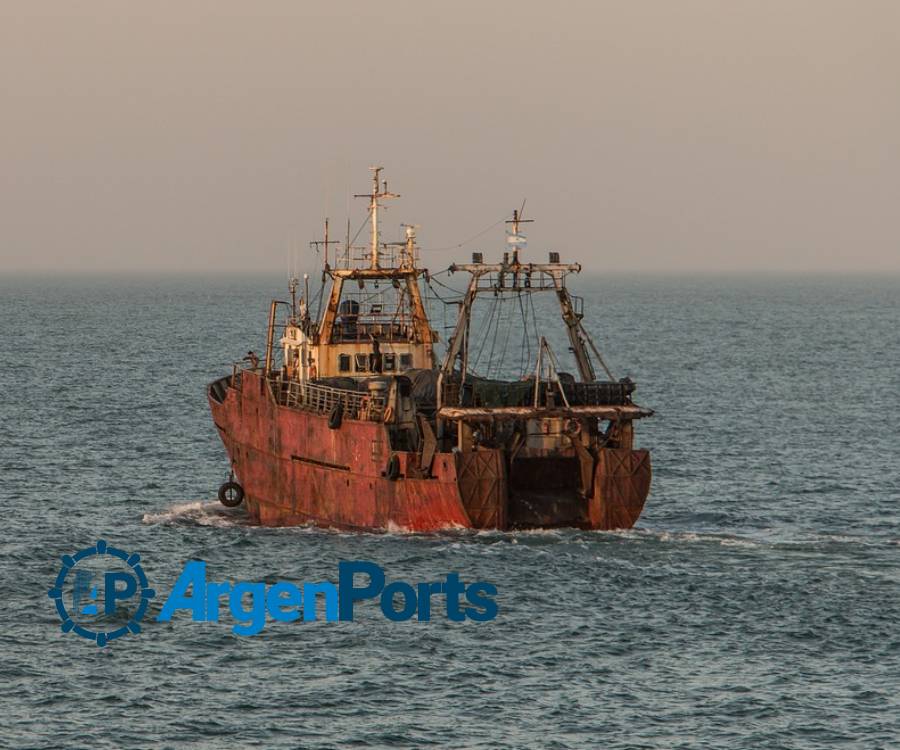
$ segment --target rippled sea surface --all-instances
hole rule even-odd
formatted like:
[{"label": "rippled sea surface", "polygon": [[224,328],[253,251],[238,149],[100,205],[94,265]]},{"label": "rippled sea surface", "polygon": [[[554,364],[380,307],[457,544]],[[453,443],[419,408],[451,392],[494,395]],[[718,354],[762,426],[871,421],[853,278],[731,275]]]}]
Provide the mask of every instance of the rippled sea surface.
[{"label": "rippled sea surface", "polygon": [[[590,323],[617,377],[628,373],[638,382],[637,401],[658,411],[638,428],[638,442],[654,452],[652,493],[636,529],[620,533],[557,531],[524,533],[346,534],[322,530],[257,528],[213,500],[228,468],[208,413],[203,389],[250,348],[262,351],[268,298],[285,295],[278,279],[195,278],[0,279],[0,347],[4,387],[0,407],[2,654],[0,669],[0,746],[20,748],[308,748],[384,747],[659,748],[893,748],[900,740],[900,278],[581,278],[572,287],[585,298]],[[102,538],[141,555],[151,584],[166,594],[187,559],[206,559],[211,580],[335,580],[339,560],[375,560],[395,579],[433,581],[450,571],[498,585],[500,612],[493,622],[388,622],[375,606],[362,605],[355,622],[272,623],[256,638],[232,635],[229,622],[193,623],[182,613],[169,623],[154,623],[158,599],[139,633],[102,648],[62,631],[48,591],[65,555]]]}]

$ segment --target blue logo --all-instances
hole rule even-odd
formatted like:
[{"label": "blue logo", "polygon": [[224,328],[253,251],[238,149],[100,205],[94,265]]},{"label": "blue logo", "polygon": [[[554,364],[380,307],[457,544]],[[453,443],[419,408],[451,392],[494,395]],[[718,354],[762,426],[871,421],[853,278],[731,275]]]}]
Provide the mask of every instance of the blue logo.
[{"label": "blue logo", "polygon": [[[55,601],[57,611],[62,621],[62,631],[75,633],[102,646],[129,633],[140,633],[139,623],[146,613],[150,601],[156,593],[149,585],[138,554],[129,554],[100,540],[95,545],[62,557],[62,565],[53,587],[47,595]],[[136,599],[137,608],[130,612],[125,605]],[[68,598],[71,602],[71,609],[65,605]],[[102,596],[100,586],[95,581],[102,582]]]},{"label": "blue logo", "polygon": [[[388,621],[399,622],[415,619],[425,622],[441,615],[454,622],[493,620],[497,615],[496,586],[483,581],[466,584],[456,572],[447,573],[439,580],[419,582],[389,581],[383,568],[370,561],[339,561],[338,583],[278,581],[272,584],[250,581],[209,581],[204,560],[187,561],[164,602],[155,621],[170,622],[178,611],[186,612],[194,622],[219,622],[223,608],[234,622],[232,633],[242,636],[259,635],[269,621],[284,623],[317,621],[323,613],[325,622],[354,621],[357,607],[367,601]],[[138,556],[100,542],[62,558],[62,566],[48,595],[54,601],[65,633],[72,632],[101,646],[128,634],[141,632],[140,623],[156,593],[149,585]]]},{"label": "blue logo", "polygon": [[[264,582],[217,582],[208,580],[205,561],[196,560],[187,562],[156,620],[167,623],[179,609],[189,612],[194,622],[219,622],[221,609],[225,606],[236,622],[231,631],[238,635],[250,636],[259,634],[265,626],[268,618],[276,622],[315,621],[323,605],[325,621],[353,621],[357,604],[366,600],[376,600],[383,616],[390,621],[398,622],[410,620],[427,621],[442,613],[451,621],[461,622],[467,619],[480,622],[490,621],[497,616],[496,586],[486,582],[464,583],[457,573],[447,573],[443,581],[422,582],[414,585],[404,581],[387,582],[384,569],[370,561],[340,561],[338,567],[338,584],[324,582],[296,584],[288,581],[279,581],[268,587]],[[368,579],[361,585],[357,585],[357,574]]]}]

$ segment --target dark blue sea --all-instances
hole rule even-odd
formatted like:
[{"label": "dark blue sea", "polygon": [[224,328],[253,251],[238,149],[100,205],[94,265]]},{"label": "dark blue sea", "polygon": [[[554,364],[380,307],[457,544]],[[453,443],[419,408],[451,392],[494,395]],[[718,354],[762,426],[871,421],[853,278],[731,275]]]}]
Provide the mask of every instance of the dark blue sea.
[{"label": "dark blue sea", "polygon": [[[652,449],[654,480],[645,512],[634,530],[615,534],[564,530],[525,533],[349,534],[326,530],[258,528],[214,500],[228,467],[206,405],[205,387],[250,349],[263,350],[268,299],[287,294],[279,278],[0,278],[0,419],[0,494],[3,516],[0,550],[0,745],[4,748],[609,748],[860,748],[900,748],[900,277],[580,278],[571,287],[585,299],[588,323],[615,374],[637,380],[636,401],[657,413],[638,425],[638,445]],[[271,622],[254,638],[233,635],[230,621],[195,623],[183,612],[168,623],[155,622],[161,599],[189,559],[206,560],[210,580],[335,581],[340,560],[374,560],[395,580],[435,581],[449,571],[497,585],[498,616],[491,622],[390,622],[373,606],[360,606],[355,622]],[[101,648],[62,629],[49,593],[62,557],[100,539],[138,554],[158,595],[139,632]],[[545,319],[555,349],[565,353],[563,332]]]}]

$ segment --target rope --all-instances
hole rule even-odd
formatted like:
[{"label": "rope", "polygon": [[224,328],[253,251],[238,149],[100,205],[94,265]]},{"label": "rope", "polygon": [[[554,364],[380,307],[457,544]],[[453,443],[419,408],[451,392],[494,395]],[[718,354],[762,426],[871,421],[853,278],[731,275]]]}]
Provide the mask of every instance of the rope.
[{"label": "rope", "polygon": [[[539,329],[537,321],[537,316],[534,304],[534,297],[533,293],[528,295],[530,306],[530,310],[532,319],[533,327],[533,335],[537,336]],[[529,348],[529,361],[530,359],[530,346]],[[538,346],[540,345],[539,338],[538,340]]]},{"label": "rope", "polygon": [[[503,338],[503,350],[498,361],[496,373],[498,378],[502,375],[505,364],[505,360],[511,336],[511,330]],[[507,315],[507,330],[510,327],[509,322],[510,315]],[[501,307],[501,311],[506,308]],[[499,328],[499,321],[498,323],[498,330]]]},{"label": "rope", "polygon": [[494,366],[496,362],[495,351],[504,308],[503,304],[504,298],[499,295],[495,299],[497,302],[497,318],[495,322],[491,348],[487,364],[487,374],[489,379],[495,370]]},{"label": "rope", "polygon": [[314,304],[316,308],[315,321],[319,321],[321,318],[321,306],[325,284],[320,284],[317,292],[314,298],[307,307],[307,310],[311,310]]},{"label": "rope", "polygon": [[490,332],[491,325],[496,311],[498,307],[498,298],[495,296],[487,323],[484,329],[485,333],[482,339],[478,353],[474,361],[470,361],[469,366],[474,373],[476,367],[479,363]]},{"label": "rope", "polygon": [[[371,208],[370,206],[367,212],[367,217],[363,221],[356,233],[350,241],[350,246],[352,246],[355,242],[359,236],[359,235],[368,223],[371,215]],[[349,258],[350,247],[345,249]]]},{"label": "rope", "polygon": [[[443,283],[435,277],[439,274],[433,274],[429,283],[433,282],[456,295],[461,298],[465,295],[458,290],[448,285]],[[440,273],[446,273],[446,271]]]},{"label": "rope", "polygon": [[506,221],[505,217],[492,224],[488,227],[469,238],[455,245],[445,247],[431,248],[421,248],[420,252],[436,252],[457,249],[480,237]]},{"label": "rope", "polygon": [[520,351],[519,376],[520,378],[524,377],[528,363],[530,363],[530,340],[528,330],[528,322],[527,313],[523,304],[521,292],[518,295],[518,302],[523,324],[523,339]]}]

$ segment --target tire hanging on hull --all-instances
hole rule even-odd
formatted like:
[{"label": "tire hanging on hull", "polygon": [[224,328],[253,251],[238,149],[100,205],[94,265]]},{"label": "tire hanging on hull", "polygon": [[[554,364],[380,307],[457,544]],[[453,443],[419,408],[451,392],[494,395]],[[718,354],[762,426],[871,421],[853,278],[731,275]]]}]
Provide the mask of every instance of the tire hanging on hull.
[{"label": "tire hanging on hull", "polygon": [[229,481],[222,484],[218,491],[218,500],[226,507],[232,508],[240,505],[244,498],[244,491],[241,485],[234,481]]}]

